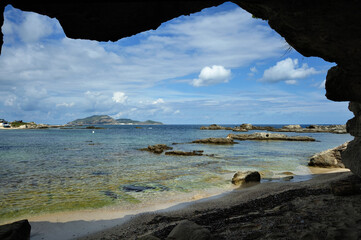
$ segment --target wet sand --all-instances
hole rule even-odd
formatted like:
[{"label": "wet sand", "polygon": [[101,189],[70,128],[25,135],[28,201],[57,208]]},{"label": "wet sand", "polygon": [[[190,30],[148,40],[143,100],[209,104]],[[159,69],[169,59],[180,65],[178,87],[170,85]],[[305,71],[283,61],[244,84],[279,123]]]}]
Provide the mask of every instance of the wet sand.
[{"label": "wet sand", "polygon": [[[82,211],[56,214],[29,219],[32,226],[31,239],[134,239],[143,235],[152,234],[160,238],[165,238],[170,231],[180,220],[189,219],[211,230],[216,239],[232,239],[232,236],[242,236],[246,233],[260,234],[264,237],[272,233],[271,226],[280,216],[274,208],[282,209],[283,204],[293,206],[287,210],[280,213],[286,227],[296,231],[293,226],[287,226],[288,221],[294,221],[293,217],[298,210],[297,206],[301,209],[306,209],[310,206],[316,208],[311,210],[316,214],[323,215],[325,206],[330,209],[335,206],[327,206],[339,200],[335,207],[340,208],[345,199],[334,196],[330,193],[330,184],[354,175],[345,169],[326,169],[312,168],[313,178],[307,181],[299,182],[267,182],[210,197],[206,194],[192,195],[182,201],[165,203],[136,210],[120,211],[114,209],[87,211]],[[250,220],[233,223],[229,219],[253,219],[255,223],[249,223]],[[239,216],[234,216],[233,212],[237,213],[242,206],[248,206]],[[351,205],[356,201],[361,203],[359,194],[357,195]],[[270,214],[274,210],[273,217],[263,211],[268,208]],[[334,210],[341,218],[345,213]],[[321,201],[322,204],[317,205],[313,203]],[[248,227],[244,227],[246,221]],[[247,216],[251,213],[252,217]],[[274,238],[270,235],[269,238]],[[298,203],[291,202],[298,201]]]}]

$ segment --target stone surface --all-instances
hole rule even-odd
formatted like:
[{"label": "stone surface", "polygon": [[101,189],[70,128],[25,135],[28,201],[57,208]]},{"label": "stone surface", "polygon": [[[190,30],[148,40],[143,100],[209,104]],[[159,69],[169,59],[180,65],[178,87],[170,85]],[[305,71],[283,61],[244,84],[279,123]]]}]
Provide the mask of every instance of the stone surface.
[{"label": "stone surface", "polygon": [[288,129],[299,129],[303,128],[299,125],[285,125],[287,126],[283,126],[283,128]]},{"label": "stone surface", "polygon": [[236,185],[240,185],[245,183],[256,182],[260,182],[261,178],[261,176],[259,172],[255,171],[245,171],[247,172],[237,171],[239,172],[235,173],[232,179],[232,184]]},{"label": "stone surface", "polygon": [[361,178],[355,175],[353,175],[347,179],[338,181],[331,183],[331,190],[334,195],[339,196],[345,196],[352,195],[361,194]]},{"label": "stone surface", "polygon": [[257,133],[249,134],[228,134],[227,138],[239,140],[243,141],[244,140],[273,140],[292,141],[315,141],[315,139],[310,137],[304,136],[288,136],[284,134],[273,133],[261,132],[255,132]]},{"label": "stone surface", "polygon": [[355,139],[349,143],[346,150],[342,152],[341,157],[342,155],[342,160],[345,166],[351,170],[351,171],[359,176],[361,176],[361,138],[359,137],[355,137]]},{"label": "stone surface", "polygon": [[211,239],[211,235],[209,230],[195,223],[188,220],[183,220],[171,231],[166,239],[167,240],[207,240]]},{"label": "stone surface", "polygon": [[216,124],[213,124],[209,126],[203,126],[199,129],[204,130],[232,130],[232,128],[230,127],[226,127],[220,126]]},{"label": "stone surface", "polygon": [[139,150],[143,151],[147,151],[157,154],[161,154],[163,151],[168,150],[172,150],[173,148],[168,146],[164,144],[157,144],[155,145],[150,145],[146,148],[140,149]]},{"label": "stone surface", "polygon": [[0,226],[0,239],[3,240],[26,240],[30,239],[31,226],[30,225],[28,221],[29,220],[22,220],[9,224],[7,224]]},{"label": "stone surface", "polygon": [[204,139],[200,139],[192,141],[192,143],[210,144],[226,145],[229,144],[235,144],[237,143],[232,140],[234,139],[228,138],[208,138]]},{"label": "stone surface", "polygon": [[341,156],[342,152],[346,149],[349,142],[347,142],[343,144],[334,148],[323,151],[312,156],[308,164],[310,166],[324,167],[328,167],[345,168],[345,166],[342,160]]},{"label": "stone surface", "polygon": [[203,150],[195,150],[191,152],[188,152],[176,150],[175,151],[171,151],[165,152],[165,155],[169,155],[186,156],[202,156],[203,154]]}]

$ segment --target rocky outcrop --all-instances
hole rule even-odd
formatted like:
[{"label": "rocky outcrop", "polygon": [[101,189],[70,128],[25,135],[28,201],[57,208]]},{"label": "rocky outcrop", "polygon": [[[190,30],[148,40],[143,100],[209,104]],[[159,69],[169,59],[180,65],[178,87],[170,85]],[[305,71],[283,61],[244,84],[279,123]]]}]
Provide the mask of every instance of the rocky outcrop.
[{"label": "rocky outcrop", "polygon": [[200,139],[192,141],[192,143],[209,144],[225,145],[230,144],[235,144],[237,143],[232,140],[234,139],[228,138],[208,138],[204,139]]},{"label": "rocky outcrop", "polygon": [[0,226],[0,239],[5,240],[26,240],[30,239],[31,226],[30,225],[28,221],[29,220],[22,220],[13,223],[7,224]]},{"label": "rocky outcrop", "polygon": [[165,155],[169,155],[182,156],[202,156],[204,151],[200,150],[196,150],[189,152],[180,151],[178,150],[174,150],[176,151],[171,151],[165,152]]},{"label": "rocky outcrop", "polygon": [[204,130],[232,130],[232,128],[230,127],[226,127],[220,126],[216,124],[213,124],[209,126],[203,126],[199,129]]},{"label": "rocky outcrop", "polygon": [[257,133],[249,134],[228,134],[227,138],[239,140],[243,141],[244,140],[269,140],[288,141],[315,141],[315,139],[311,137],[303,136],[288,136],[284,134],[273,133],[261,132],[255,132]]},{"label": "rocky outcrop", "polygon": [[310,125],[305,128],[303,128],[299,125],[289,125],[276,130],[276,131],[283,132],[288,132],[305,133],[309,133],[326,132],[330,133],[343,134],[347,133],[346,129],[346,125]]},{"label": "rocky outcrop", "polygon": [[345,151],[349,142],[347,142],[337,147],[323,151],[312,156],[308,164],[309,166],[324,167],[328,167],[345,168],[345,166],[342,161],[341,155],[343,151]]},{"label": "rocky outcrop", "polygon": [[164,144],[158,144],[154,145],[150,145],[146,148],[138,149],[142,151],[147,151],[157,154],[161,154],[163,151],[168,150],[172,150],[173,148],[168,146]]},{"label": "rocky outcrop", "polygon": [[209,230],[191,221],[187,220],[183,220],[171,231],[166,239],[169,240],[207,240],[211,239],[211,234]]},{"label": "rocky outcrop", "polygon": [[232,184],[237,185],[241,185],[245,183],[247,183],[256,182],[254,183],[260,182],[261,178],[261,176],[259,172],[255,171],[245,171],[247,172],[237,171],[239,172],[235,173],[232,179]]}]

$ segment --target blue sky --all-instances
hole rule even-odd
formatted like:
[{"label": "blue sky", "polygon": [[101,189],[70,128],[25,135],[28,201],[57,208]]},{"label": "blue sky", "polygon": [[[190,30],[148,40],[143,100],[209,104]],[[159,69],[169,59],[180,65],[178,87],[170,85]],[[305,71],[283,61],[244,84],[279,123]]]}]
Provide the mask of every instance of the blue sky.
[{"label": "blue sky", "polygon": [[8,5],[5,10],[5,20],[2,30],[4,34],[4,43],[0,60],[0,118],[58,124],[97,114],[105,114],[117,118],[130,118],[138,120],[150,119],[172,124],[251,123],[255,124],[288,123],[344,123],[353,115],[348,111],[346,102],[333,102],[326,99],[324,85],[327,70],[336,64],[326,62],[319,58],[306,58],[289,47],[285,40],[272,30],[265,21],[253,17],[233,3],[226,3],[217,7],[205,9],[198,13],[179,17],[163,24],[156,30],[147,31],[115,42],[100,42],[85,40],[76,40],[67,38],[57,20],[29,12],[23,12]]}]

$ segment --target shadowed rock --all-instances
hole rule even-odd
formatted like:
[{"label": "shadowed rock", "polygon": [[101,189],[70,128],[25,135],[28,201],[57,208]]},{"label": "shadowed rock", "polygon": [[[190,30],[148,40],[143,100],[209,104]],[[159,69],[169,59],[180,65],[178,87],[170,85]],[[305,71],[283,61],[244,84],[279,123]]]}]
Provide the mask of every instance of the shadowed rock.
[{"label": "shadowed rock", "polygon": [[0,239],[5,240],[26,240],[30,239],[31,226],[30,225],[28,221],[29,220],[22,220],[13,223],[7,224],[0,226]]},{"label": "shadowed rock", "polygon": [[209,230],[195,223],[188,220],[183,220],[171,231],[166,239],[169,240],[207,240],[211,239],[211,235]]},{"label": "shadowed rock", "polygon": [[192,143],[210,144],[226,145],[229,144],[235,144],[237,143],[232,140],[234,139],[228,138],[208,138],[204,139],[200,139],[192,141]]},{"label": "shadowed rock", "polygon": [[248,134],[229,134],[227,137],[227,138],[239,140],[273,140],[292,141],[315,141],[315,139],[311,137],[303,136],[289,136],[282,134],[272,133],[260,132],[256,132],[258,133]]},{"label": "shadowed rock", "polygon": [[324,167],[328,167],[345,168],[345,166],[342,161],[341,154],[347,147],[349,142],[347,142],[337,147],[323,151],[312,156],[308,164],[310,166]]}]

